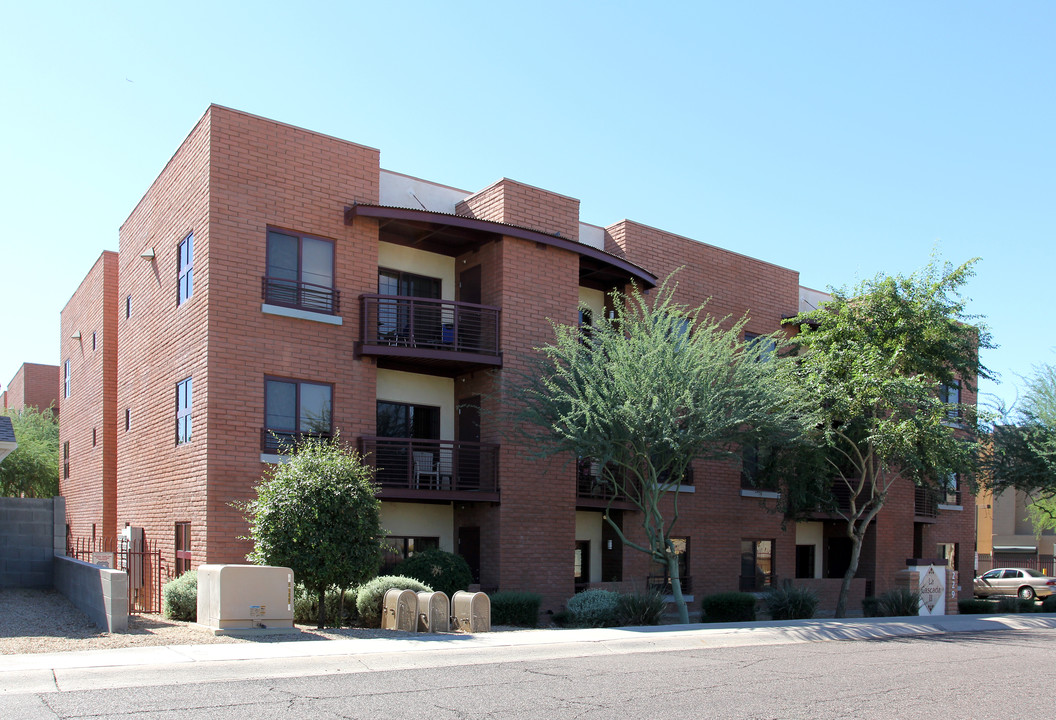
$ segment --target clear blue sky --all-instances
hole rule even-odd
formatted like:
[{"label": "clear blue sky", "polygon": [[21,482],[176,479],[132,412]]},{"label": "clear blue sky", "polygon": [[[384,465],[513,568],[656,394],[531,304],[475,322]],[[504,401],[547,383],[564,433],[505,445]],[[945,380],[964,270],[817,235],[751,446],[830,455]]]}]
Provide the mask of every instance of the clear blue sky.
[{"label": "clear blue sky", "polygon": [[606,225],[626,217],[801,271],[801,283],[819,289],[848,285],[879,272],[909,272],[925,264],[935,245],[949,261],[983,258],[969,291],[974,312],[986,315],[1000,348],[983,359],[1003,376],[1002,385],[982,388],[1014,400],[1021,375],[1053,357],[1052,319],[1056,192],[1056,2],[734,2],[332,3],[20,3],[4,0],[0,68],[0,204],[5,228],[0,245],[0,383],[5,385],[23,361],[59,364],[59,312],[103,249],[117,249],[119,226],[211,101],[381,149],[383,168],[473,190],[505,176],[581,199],[581,220]]}]

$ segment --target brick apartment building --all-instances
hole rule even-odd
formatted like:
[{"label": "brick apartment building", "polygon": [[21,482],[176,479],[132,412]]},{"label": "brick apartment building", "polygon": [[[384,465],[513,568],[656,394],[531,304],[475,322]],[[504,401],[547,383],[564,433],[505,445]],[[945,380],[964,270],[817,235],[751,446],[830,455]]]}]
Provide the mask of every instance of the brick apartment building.
[{"label": "brick apartment building", "polygon": [[[550,321],[576,323],[582,305],[605,314],[606,292],[633,282],[648,287],[680,265],[678,299],[693,306],[709,298],[712,315],[749,316],[748,333],[777,331],[782,319],[816,303],[821,294],[799,286],[797,272],[626,220],[602,228],[579,221],[579,200],[506,179],[473,193],[384,170],[374,149],[212,105],[120,228],[120,252],[104,252],[61,314],[61,360],[69,369],[60,436],[70,456],[62,481],[71,535],[111,537],[120,527],[137,526],[159,544],[170,569],[244,560],[246,524],[231,503],[249,498],[269,463],[282,461],[280,439],[304,432],[335,434],[365,450],[375,464],[393,557],[434,546],[464,555],[483,587],[543,592],[543,609],[559,609],[578,586],[615,580],[641,587],[653,570],[640,552],[624,552],[601,516],[604,505],[588,468],[566,459],[540,460],[509,431],[502,410],[535,347],[551,338]],[[829,518],[783,526],[772,494],[742,487],[740,464],[699,462],[680,496],[679,538],[690,595],[762,586],[780,577],[818,588],[830,610],[848,553],[841,523]],[[866,540],[854,596],[886,590],[909,557],[949,556],[969,579],[975,516],[953,495],[937,506],[906,482],[897,485]],[[614,516],[632,533],[638,522],[630,507],[617,504]]]},{"label": "brick apartment building", "polygon": [[0,395],[0,410],[20,410],[27,407],[34,407],[42,410],[51,407],[57,419],[59,413],[61,395],[57,394],[60,389],[60,367],[53,365],[24,363],[18,370],[5,389]]}]

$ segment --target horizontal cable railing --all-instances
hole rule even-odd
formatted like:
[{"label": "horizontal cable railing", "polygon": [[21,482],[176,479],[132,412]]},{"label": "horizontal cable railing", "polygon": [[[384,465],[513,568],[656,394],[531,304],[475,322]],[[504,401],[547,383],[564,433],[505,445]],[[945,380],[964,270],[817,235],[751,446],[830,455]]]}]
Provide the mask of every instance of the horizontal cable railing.
[{"label": "horizontal cable railing", "polygon": [[365,457],[365,461],[376,469],[376,479],[381,488],[420,490],[437,490],[492,492],[498,491],[498,462],[499,444],[440,440],[370,437],[360,437],[360,449]]},{"label": "horizontal cable railing", "polygon": [[494,307],[437,299],[384,295],[362,295],[360,299],[362,315],[362,342],[367,345],[415,348],[433,350],[446,350],[493,355],[499,355],[499,309]]},{"label": "horizontal cable railing", "polygon": [[307,283],[265,276],[262,280],[262,297],[265,303],[293,308],[329,314],[336,314],[340,312],[340,292],[333,288]]},{"label": "horizontal cable railing", "polygon": [[261,451],[270,454],[289,454],[295,446],[307,438],[317,438],[323,440],[330,440],[333,436],[329,433],[296,433],[266,428],[261,428]]}]

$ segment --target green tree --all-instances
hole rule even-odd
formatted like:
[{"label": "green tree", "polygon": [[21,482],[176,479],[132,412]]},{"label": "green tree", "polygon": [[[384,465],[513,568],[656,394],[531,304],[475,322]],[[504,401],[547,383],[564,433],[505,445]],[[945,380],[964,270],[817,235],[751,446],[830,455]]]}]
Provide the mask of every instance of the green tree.
[{"label": "green tree", "polygon": [[374,577],[380,564],[384,531],[380,523],[380,507],[370,469],[356,452],[342,448],[336,436],[332,443],[308,437],[294,448],[288,463],[276,465],[256,488],[257,498],[241,505],[250,525],[250,538],[255,545],[247,559],[254,563],[290,567],[307,590],[318,597],[320,629],[325,625],[325,592],[330,587],[348,588]]},{"label": "green tree", "polygon": [[18,411],[9,410],[2,413],[11,418],[18,446],[0,464],[0,495],[20,497],[45,498],[56,496],[59,492],[59,426],[50,408],[40,411],[35,408],[26,408]]},{"label": "green tree", "polygon": [[1034,374],[1026,380],[1026,388],[1018,409],[1007,424],[995,425],[985,454],[986,468],[983,478],[995,494],[1010,489],[1019,490],[1025,493],[1031,502],[1028,509],[1036,533],[1049,528],[1056,528],[1056,366],[1046,364],[1036,368]]},{"label": "green tree", "polygon": [[606,519],[626,546],[645,553],[667,570],[681,622],[688,622],[672,531],[678,519],[678,487],[695,458],[730,458],[743,445],[780,436],[791,438],[800,433],[803,419],[796,414],[783,377],[789,365],[782,353],[786,343],[779,333],[746,345],[742,338],[745,319],[730,323],[705,314],[703,306],[692,309],[674,302],[674,285],[669,277],[650,302],[635,287],[629,295],[613,293],[614,318],[598,320],[590,329],[554,324],[555,340],[542,348],[536,374],[526,380],[520,417],[529,436],[547,454],[566,453],[573,458],[587,458],[601,470],[601,480],[613,497],[623,496],[639,509],[645,542],[631,541],[606,511]]},{"label": "green tree", "polygon": [[943,489],[957,473],[970,482],[976,461],[977,416],[973,405],[945,403],[941,392],[959,382],[972,391],[978,377],[993,377],[979,361],[978,349],[993,347],[988,331],[966,312],[960,289],[974,273],[975,259],[957,267],[935,261],[910,276],[877,276],[861,283],[851,292],[836,290],[817,310],[801,314],[791,321],[802,329],[793,341],[799,351],[794,376],[801,390],[816,400],[824,421],[817,427],[817,442],[824,450],[836,480],[833,489],[845,498],[842,510],[832,497],[828,503],[846,522],[846,532],[852,543],[850,563],[844,577],[836,611],[837,618],[845,614],[848,592],[858,567],[862,545],[869,525],[886,502],[891,485],[901,476],[919,485]]}]

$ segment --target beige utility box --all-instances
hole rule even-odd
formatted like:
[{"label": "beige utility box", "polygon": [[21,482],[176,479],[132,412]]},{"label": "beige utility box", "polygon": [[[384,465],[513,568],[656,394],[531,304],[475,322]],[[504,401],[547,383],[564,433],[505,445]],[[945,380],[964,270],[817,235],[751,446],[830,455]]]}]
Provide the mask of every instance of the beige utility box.
[{"label": "beige utility box", "polygon": [[445,593],[439,591],[435,592],[421,592],[417,593],[418,611],[418,621],[417,628],[418,632],[428,632],[433,633],[450,631],[450,602]]},{"label": "beige utility box", "polygon": [[415,591],[392,588],[386,591],[383,600],[383,608],[381,622],[381,629],[415,632],[417,627],[418,599]]},{"label": "beige utility box", "polygon": [[294,576],[291,568],[253,565],[207,565],[198,567],[197,623],[217,630],[294,628]]},{"label": "beige utility box", "polygon": [[453,611],[452,616],[453,629],[469,633],[487,632],[491,630],[490,600],[486,594],[482,592],[471,593],[464,591],[457,591],[452,598]]}]

